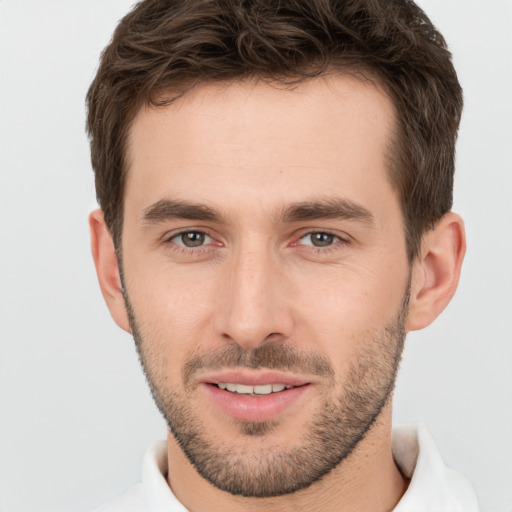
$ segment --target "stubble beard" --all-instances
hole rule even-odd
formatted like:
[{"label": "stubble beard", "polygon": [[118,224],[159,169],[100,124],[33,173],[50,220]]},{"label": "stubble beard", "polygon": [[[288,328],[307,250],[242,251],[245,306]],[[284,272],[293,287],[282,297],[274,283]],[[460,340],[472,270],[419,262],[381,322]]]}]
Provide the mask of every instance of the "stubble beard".
[{"label": "stubble beard", "polygon": [[[371,429],[386,403],[391,399],[406,336],[405,321],[408,309],[409,285],[401,305],[393,320],[376,334],[362,341],[360,350],[352,362],[342,391],[333,397],[334,373],[328,360],[319,355],[298,353],[293,347],[277,343],[269,344],[247,351],[236,345],[231,345],[222,351],[193,358],[185,365],[183,373],[184,387],[196,369],[217,366],[223,361],[225,367],[269,368],[280,370],[307,369],[332,381],[331,392],[324,392],[316,409],[319,413],[305,424],[302,434],[292,448],[279,451],[278,447],[264,451],[258,448],[259,443],[251,450],[245,441],[243,449],[236,448],[236,442],[223,443],[209,434],[208,428],[197,415],[185,391],[167,388],[165,377],[157,376],[158,356],[147,349],[133,309],[125,292],[125,302],[140,361],[157,406],[164,417],[172,434],[188,459],[202,477],[216,487],[233,495],[248,497],[273,497],[291,493],[307,488],[346,460]],[[261,422],[235,422],[246,441],[253,437],[270,437],[279,423],[273,420]]]}]

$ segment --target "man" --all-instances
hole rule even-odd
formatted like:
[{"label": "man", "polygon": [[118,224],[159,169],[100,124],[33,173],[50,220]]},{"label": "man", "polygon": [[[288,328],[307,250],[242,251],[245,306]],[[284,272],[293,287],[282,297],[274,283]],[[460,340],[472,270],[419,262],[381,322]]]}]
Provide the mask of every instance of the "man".
[{"label": "man", "polygon": [[422,428],[391,431],[392,394],[406,333],[427,326],[441,313],[455,292],[465,249],[464,227],[461,218],[451,211],[455,142],[462,106],[462,93],[444,41],[423,12],[411,1],[341,0],[215,0],[143,1],[119,23],[88,94],[88,127],[100,209],[90,215],[93,255],[102,292],[115,322],[133,335],[153,396],[169,427],[167,442],[153,445],[146,455],[141,483],[99,510],[180,510],[465,511],[477,510],[476,497],[465,478],[444,466],[429,435]]}]

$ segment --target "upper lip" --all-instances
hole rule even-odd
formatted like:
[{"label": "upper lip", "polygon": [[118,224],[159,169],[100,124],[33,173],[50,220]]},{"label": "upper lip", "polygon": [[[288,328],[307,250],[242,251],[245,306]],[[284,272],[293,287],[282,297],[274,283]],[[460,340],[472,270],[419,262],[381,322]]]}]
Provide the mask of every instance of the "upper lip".
[{"label": "upper lip", "polygon": [[229,369],[207,374],[199,379],[201,383],[215,384],[224,383],[235,383],[252,386],[270,384],[281,384],[291,386],[300,386],[311,383],[306,379],[289,374],[277,371],[238,369]]}]

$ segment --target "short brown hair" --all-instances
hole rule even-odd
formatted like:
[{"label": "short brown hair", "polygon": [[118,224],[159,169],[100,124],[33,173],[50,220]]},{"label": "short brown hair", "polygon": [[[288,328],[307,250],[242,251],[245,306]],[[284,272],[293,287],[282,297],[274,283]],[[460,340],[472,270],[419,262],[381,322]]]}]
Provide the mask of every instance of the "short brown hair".
[{"label": "short brown hair", "polygon": [[144,0],[120,21],[109,44],[103,52],[97,74],[87,94],[88,115],[87,130],[90,137],[92,166],[95,172],[97,197],[117,248],[120,249],[123,217],[123,196],[126,173],[126,144],[129,128],[137,112],[144,104],[156,106],[168,103],[199,82],[222,81],[256,77],[287,85],[335,71],[365,73],[375,77],[392,99],[397,113],[397,124],[392,151],[390,178],[400,198],[405,221],[407,247],[410,260],[418,253],[422,235],[452,207],[455,144],[462,108],[462,92],[444,39],[421,9],[410,0]]}]

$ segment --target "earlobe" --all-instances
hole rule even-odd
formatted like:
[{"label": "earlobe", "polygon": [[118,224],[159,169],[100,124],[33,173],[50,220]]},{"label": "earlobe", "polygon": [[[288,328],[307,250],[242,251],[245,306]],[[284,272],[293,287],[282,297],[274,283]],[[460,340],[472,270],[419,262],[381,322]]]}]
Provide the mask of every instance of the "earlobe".
[{"label": "earlobe", "polygon": [[457,288],[466,247],[464,224],[460,216],[450,211],[439,220],[435,228],[424,235],[422,243],[421,252],[418,258],[413,262],[409,311],[407,322],[407,330],[410,331],[422,329],[434,321],[450,302]]},{"label": "earlobe", "polygon": [[103,212],[100,210],[95,210],[89,216],[89,222],[91,241],[91,248],[101,292],[106,302],[114,321],[125,331],[130,332],[130,328],[124,300],[117,258],[114,245],[110,231],[104,220]]}]

